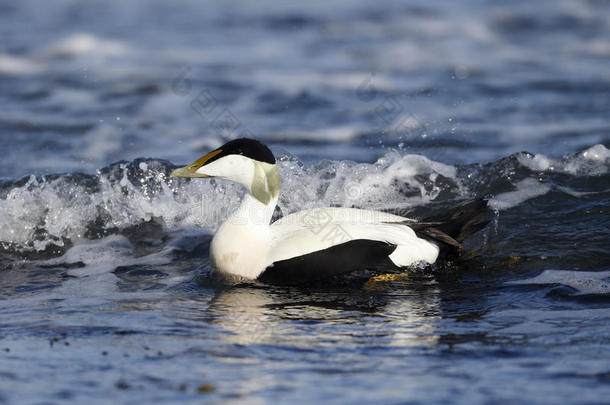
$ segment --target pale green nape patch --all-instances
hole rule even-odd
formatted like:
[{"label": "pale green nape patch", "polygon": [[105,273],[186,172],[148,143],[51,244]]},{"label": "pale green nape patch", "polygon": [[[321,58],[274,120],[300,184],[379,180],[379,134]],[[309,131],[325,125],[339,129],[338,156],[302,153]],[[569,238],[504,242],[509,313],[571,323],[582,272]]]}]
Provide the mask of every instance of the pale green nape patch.
[{"label": "pale green nape patch", "polygon": [[265,204],[267,204],[279,194],[280,186],[280,177],[279,170],[275,164],[270,164],[262,162],[254,162],[254,167],[255,171],[251,187],[251,193],[255,198]]},{"label": "pale green nape patch", "polygon": [[279,195],[280,189],[280,175],[278,167],[276,165],[264,164],[265,166],[264,168],[267,181],[267,185],[269,192],[273,198]]}]

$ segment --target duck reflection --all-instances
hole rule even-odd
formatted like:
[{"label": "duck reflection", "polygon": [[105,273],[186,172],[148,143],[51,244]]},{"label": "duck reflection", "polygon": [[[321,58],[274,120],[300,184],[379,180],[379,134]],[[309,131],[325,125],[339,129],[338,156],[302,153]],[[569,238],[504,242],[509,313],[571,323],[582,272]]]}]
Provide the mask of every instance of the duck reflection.
[{"label": "duck reflection", "polygon": [[239,344],[290,344],[299,345],[318,344],[377,345],[381,344],[407,346],[435,345],[438,340],[436,324],[440,317],[440,291],[434,279],[423,277],[412,279],[403,275],[402,279],[373,278],[357,288],[352,287],[314,288],[272,287],[250,284],[242,284],[220,290],[212,300],[208,309],[211,322],[227,331],[222,339]]}]

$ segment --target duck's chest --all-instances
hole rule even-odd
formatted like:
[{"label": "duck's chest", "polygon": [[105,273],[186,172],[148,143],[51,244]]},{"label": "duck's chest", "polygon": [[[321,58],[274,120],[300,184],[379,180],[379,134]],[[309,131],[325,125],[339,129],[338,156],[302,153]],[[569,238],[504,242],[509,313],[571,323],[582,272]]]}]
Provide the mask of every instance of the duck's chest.
[{"label": "duck's chest", "polygon": [[241,224],[226,223],[221,226],[216,233],[211,243],[210,250],[210,255],[212,264],[216,270],[223,274],[227,275],[244,277],[250,279],[255,279],[269,264],[270,250],[269,243],[269,227],[264,227]]}]

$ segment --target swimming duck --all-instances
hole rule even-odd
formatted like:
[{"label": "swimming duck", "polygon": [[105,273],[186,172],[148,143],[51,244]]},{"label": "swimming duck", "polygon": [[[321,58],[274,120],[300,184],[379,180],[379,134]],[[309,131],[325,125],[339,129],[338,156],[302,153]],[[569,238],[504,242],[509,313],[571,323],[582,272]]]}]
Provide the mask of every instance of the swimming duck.
[{"label": "swimming duck", "polygon": [[297,284],[366,269],[395,270],[418,264],[434,264],[443,252],[459,250],[462,240],[488,225],[483,219],[487,212],[487,201],[482,199],[469,200],[461,203],[443,215],[428,218],[420,222],[400,216],[378,211],[335,207],[309,209],[285,216],[271,223],[280,192],[280,174],[273,154],[266,145],[257,140],[243,138],[230,141],[188,165],[173,171],[170,177],[226,179],[242,185],[246,191],[240,206],[217,230],[210,245],[211,264],[221,275],[277,284]]}]

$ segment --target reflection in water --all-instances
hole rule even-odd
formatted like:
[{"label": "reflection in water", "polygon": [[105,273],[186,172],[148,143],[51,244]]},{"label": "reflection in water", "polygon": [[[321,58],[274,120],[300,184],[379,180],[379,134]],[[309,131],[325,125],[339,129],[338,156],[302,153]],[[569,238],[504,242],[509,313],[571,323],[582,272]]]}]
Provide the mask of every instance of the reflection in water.
[{"label": "reflection in water", "polygon": [[277,321],[269,313],[269,305],[273,303],[273,297],[264,290],[255,288],[236,287],[219,293],[212,302],[208,310],[212,315],[212,320],[231,333],[222,337],[231,342],[245,345],[255,343],[268,343],[272,338],[274,332],[277,328]]},{"label": "reflection in water", "polygon": [[335,342],[353,345],[366,345],[381,342],[385,345],[410,346],[433,345],[439,340],[434,326],[440,317],[440,294],[435,282],[429,280],[425,282],[406,282],[399,286],[378,281],[373,289],[368,282],[365,289],[340,291],[308,290],[293,288],[275,288],[250,285],[240,285],[217,292],[208,309],[213,324],[220,326],[230,333],[222,337],[230,342],[241,344],[275,344],[308,345]]}]

